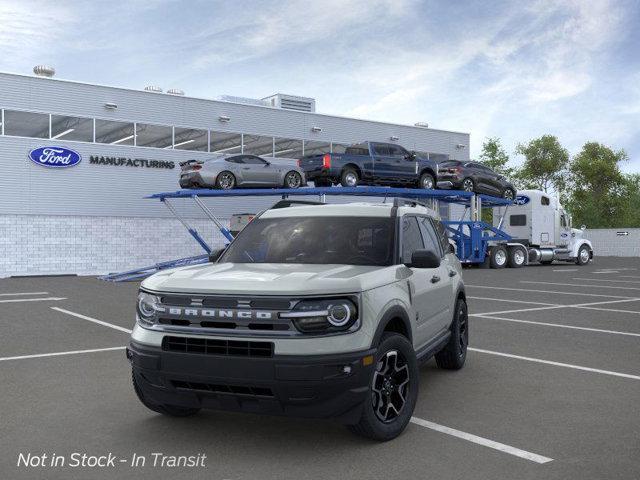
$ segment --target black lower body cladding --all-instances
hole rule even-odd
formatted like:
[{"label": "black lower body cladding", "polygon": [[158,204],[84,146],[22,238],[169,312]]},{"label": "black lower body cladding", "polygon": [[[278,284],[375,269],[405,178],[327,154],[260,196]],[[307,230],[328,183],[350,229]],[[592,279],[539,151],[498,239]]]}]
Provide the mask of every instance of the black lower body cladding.
[{"label": "black lower body cladding", "polygon": [[375,350],[344,354],[304,356],[276,355],[269,358],[199,354],[168,351],[132,342],[126,354],[131,361],[135,379],[145,398],[156,404],[190,408],[200,408],[301,417],[334,419],[346,424],[353,424],[360,418],[364,400],[368,398],[374,364],[364,365],[363,358],[374,354]]}]

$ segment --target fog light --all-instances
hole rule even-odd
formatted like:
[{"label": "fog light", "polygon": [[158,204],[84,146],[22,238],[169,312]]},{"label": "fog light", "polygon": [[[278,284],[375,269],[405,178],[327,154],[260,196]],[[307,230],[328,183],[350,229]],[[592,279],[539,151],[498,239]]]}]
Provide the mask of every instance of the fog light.
[{"label": "fog light", "polygon": [[352,367],[348,365],[346,365],[342,367],[342,373],[346,375],[349,375],[351,373],[352,369]]},{"label": "fog light", "polygon": [[369,356],[363,357],[362,362],[363,366],[368,366],[373,364],[374,363],[374,359],[373,355],[367,355]]}]

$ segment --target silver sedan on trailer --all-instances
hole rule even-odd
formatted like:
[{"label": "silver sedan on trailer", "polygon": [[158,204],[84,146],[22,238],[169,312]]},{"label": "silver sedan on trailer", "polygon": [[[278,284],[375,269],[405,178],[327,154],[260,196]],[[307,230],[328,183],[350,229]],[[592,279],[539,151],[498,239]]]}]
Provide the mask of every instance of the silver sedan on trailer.
[{"label": "silver sedan on trailer", "polygon": [[280,159],[277,163],[272,160],[267,160],[256,155],[244,154],[236,154],[232,155],[221,155],[208,160],[191,160],[180,163],[181,171],[179,184],[181,188],[207,188],[230,189],[238,187],[257,187],[296,188],[306,185],[306,180],[304,172],[293,159],[290,163]]}]

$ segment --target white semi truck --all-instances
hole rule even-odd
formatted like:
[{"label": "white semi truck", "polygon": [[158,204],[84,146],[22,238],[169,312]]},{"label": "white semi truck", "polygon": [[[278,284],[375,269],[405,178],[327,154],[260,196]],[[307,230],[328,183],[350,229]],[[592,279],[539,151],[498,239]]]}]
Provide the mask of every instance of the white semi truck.
[{"label": "white semi truck", "polygon": [[491,266],[498,268],[508,265],[512,267],[519,267],[529,263],[551,264],[553,261],[574,262],[579,265],[585,265],[593,259],[593,248],[590,242],[583,238],[585,226],[580,229],[572,228],[571,218],[561,205],[558,199],[542,191],[536,190],[524,190],[519,192],[512,206],[494,208],[493,225],[513,238],[504,245],[497,244],[490,247],[489,257]]}]

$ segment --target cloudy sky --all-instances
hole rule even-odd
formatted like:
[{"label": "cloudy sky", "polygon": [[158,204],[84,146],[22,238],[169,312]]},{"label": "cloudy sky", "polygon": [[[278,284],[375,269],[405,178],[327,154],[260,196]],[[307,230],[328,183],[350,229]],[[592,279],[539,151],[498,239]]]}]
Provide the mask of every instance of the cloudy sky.
[{"label": "cloudy sky", "polygon": [[334,0],[227,1],[147,0],[74,2],[58,1],[0,0],[0,71],[30,73],[34,64],[54,64],[60,78],[136,88],[150,84],[184,89],[188,95],[212,98],[222,94],[259,97],[279,92],[315,97],[319,112],[410,124],[425,120],[431,127],[471,132],[473,156],[478,154],[484,137],[498,135],[511,153],[516,144],[546,133],[554,134],[574,154],[584,142],[594,140],[628,152],[631,159],[623,169],[640,173],[640,0],[492,1]]}]

